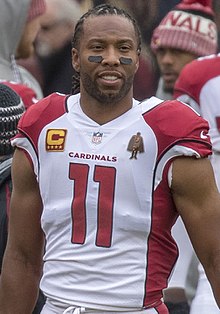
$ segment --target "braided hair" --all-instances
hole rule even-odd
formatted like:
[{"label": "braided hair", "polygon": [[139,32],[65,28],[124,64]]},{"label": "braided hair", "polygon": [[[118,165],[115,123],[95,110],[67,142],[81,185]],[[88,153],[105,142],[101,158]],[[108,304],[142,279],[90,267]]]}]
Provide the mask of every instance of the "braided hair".
[{"label": "braided hair", "polygon": [[[131,15],[126,12],[126,11],[122,9],[109,4],[102,4],[92,8],[81,17],[77,23],[75,27],[75,29],[72,41],[72,48],[80,49],[79,48],[80,42],[80,38],[83,32],[83,26],[84,22],[88,17],[93,16],[115,15],[118,15],[127,18],[133,24],[137,39],[138,43],[138,47],[137,50],[139,55],[141,51],[141,34],[139,28],[135,19],[131,17]],[[75,94],[80,92],[80,75],[74,68],[74,73],[72,79],[72,94]]]}]

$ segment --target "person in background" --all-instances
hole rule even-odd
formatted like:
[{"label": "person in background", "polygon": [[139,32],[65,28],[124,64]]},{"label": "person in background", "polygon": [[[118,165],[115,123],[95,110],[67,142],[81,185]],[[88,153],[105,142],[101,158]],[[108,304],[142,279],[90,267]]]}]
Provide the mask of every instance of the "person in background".
[{"label": "person in background", "polygon": [[72,85],[71,80],[73,72],[71,61],[71,42],[74,26],[76,22],[83,13],[81,8],[77,1],[73,0],[45,0],[47,8],[46,14],[41,18],[41,29],[39,32],[35,43],[36,53],[35,59],[36,65],[39,69],[40,80],[44,96],[46,96],[56,91],[67,94],[71,93],[71,89]]},{"label": "person in background", "polygon": [[[173,99],[173,88],[181,70],[186,64],[198,57],[216,53],[218,46],[217,40],[218,34],[216,25],[214,21],[214,14],[211,0],[183,0],[173,8],[163,19],[154,31],[152,35],[151,46],[152,50],[155,54],[157,60],[161,75],[156,93],[156,96],[162,99]],[[189,314],[189,305],[194,294],[197,283],[197,270],[191,277],[191,287],[186,286],[186,280],[188,273],[192,266],[196,264],[197,259],[181,219],[179,218],[173,229],[173,234],[177,242],[179,249],[179,257],[173,274],[169,283],[169,290],[165,290],[165,299],[169,308],[170,312],[174,314],[178,313]]]},{"label": "person in background", "polygon": [[[27,58],[33,54],[34,48],[33,43],[39,30],[41,17],[45,11],[45,2],[42,0],[20,0],[16,1],[8,0],[1,0],[0,34],[1,38],[0,51],[0,84],[1,98],[2,102],[0,106],[7,106],[7,100],[9,108],[11,106],[10,99],[12,102],[20,97],[25,108],[26,109],[37,102],[43,95],[40,87],[38,83],[30,73],[25,69],[17,65],[16,59],[22,57]],[[4,162],[2,168],[1,180],[2,178],[1,191],[2,203],[5,202],[5,206],[1,207],[1,244],[0,248],[1,262],[4,254],[7,237],[7,217],[5,209],[9,204],[11,190],[11,181],[10,174],[11,166],[6,160],[7,167],[5,172]],[[7,123],[5,124],[14,128],[18,121],[17,119],[12,123],[13,116],[10,118],[4,117],[7,111],[9,115],[13,113],[14,107],[8,109],[7,107],[1,110],[1,115],[2,122],[8,119]],[[5,134],[6,130],[1,129],[1,144],[3,145],[6,141],[3,137],[7,135],[8,139],[13,136],[13,132],[9,132]],[[33,313],[39,313],[43,303],[43,297],[40,293],[38,305]],[[11,160],[8,156],[4,156],[7,160]]]},{"label": "person in background", "polygon": [[42,98],[43,94],[39,84],[35,78],[25,68],[18,65],[16,60],[20,58],[28,58],[34,53],[34,41],[40,28],[40,18],[44,13],[46,8],[44,0],[1,0],[0,23],[0,36],[1,40],[0,47],[0,81],[10,81],[14,83],[23,84],[32,89],[35,94],[35,99],[39,99]]},{"label": "person in background", "polygon": [[47,299],[41,314],[94,313],[169,314],[163,302],[163,292],[178,255],[176,244],[171,234],[171,230],[179,214],[184,221],[193,244],[212,286],[218,306],[220,306],[220,195],[216,186],[213,171],[208,157],[211,153],[211,144],[208,134],[208,123],[191,108],[179,101],[163,101],[155,97],[140,103],[133,98],[133,80],[138,67],[141,48],[141,38],[137,22],[125,11],[114,6],[104,5],[93,8],[82,16],[76,25],[72,43],[72,62],[75,72],[74,95],[53,93],[25,112],[18,124],[19,134],[12,139],[12,145],[16,147],[12,163],[13,185],[9,224],[9,239],[4,257],[0,286],[0,314],[30,313],[36,300],[39,283]]},{"label": "person in background", "polygon": [[[41,88],[38,82],[31,73],[17,63],[17,60],[21,58],[28,58],[34,53],[34,42],[40,27],[40,20],[46,9],[46,6],[44,0],[1,0],[0,23],[0,36],[1,40],[0,49],[0,83],[4,84],[5,86],[14,90],[21,98],[26,109],[37,102],[43,95]],[[32,314],[39,314],[44,303],[44,297],[40,290],[36,306]],[[2,245],[0,253],[2,257],[4,253],[4,248]],[[4,233],[4,242],[7,237],[7,233]],[[5,227],[7,225],[7,221],[3,221]],[[8,200],[10,194],[8,190]]]},{"label": "person in background", "polygon": [[220,4],[219,0],[213,0],[213,10],[215,13],[215,22],[217,26],[218,34],[218,52],[220,52]]},{"label": "person in background", "polygon": [[[12,89],[8,86],[4,84],[0,84],[0,273],[1,275],[2,263],[4,254],[8,237],[8,225],[9,209],[10,201],[12,190],[11,167],[12,160],[14,149],[11,145],[10,140],[18,133],[17,126],[18,122],[22,115],[25,111],[25,106],[20,96]],[[34,309],[33,314],[39,314],[44,304],[44,297],[40,291],[37,303]],[[26,86],[20,86],[21,90],[22,88],[26,90]],[[16,84],[16,89],[18,85],[20,84]]]},{"label": "person in background", "polygon": [[153,32],[151,42],[151,49],[155,54],[160,71],[161,76],[156,94],[156,96],[162,99],[172,99],[173,90],[175,82],[183,66],[198,57],[208,55],[217,52],[218,45],[217,40],[218,34],[216,25],[214,21],[214,13],[212,9],[212,0],[182,0],[179,4],[174,7],[163,19]]},{"label": "person in background", "polygon": [[2,80],[4,81],[0,81],[0,84],[2,84],[6,85],[15,91],[21,98],[25,107],[25,109],[27,109],[32,105],[37,103],[38,101],[37,97],[36,99],[36,94],[33,89],[29,87],[25,84],[15,83],[17,82]]},{"label": "person in background", "polygon": [[19,96],[12,89],[7,86],[0,84],[0,206],[0,271],[1,274],[2,262],[7,240],[7,234],[8,216],[9,210],[10,196],[12,188],[11,175],[11,169],[12,155],[14,150],[10,142],[11,138],[15,136],[18,133],[17,128],[17,124],[25,110],[24,104]]},{"label": "person in background", "polygon": [[[213,149],[213,153],[210,159],[213,167],[218,188],[220,191],[220,87],[220,54],[199,58],[186,65],[182,70],[174,86],[174,97],[188,104],[198,112],[209,122],[210,129],[209,133],[212,141]],[[191,305],[190,314],[205,314],[209,313],[214,314],[219,314],[220,312],[213,295],[211,287],[208,281],[203,268],[201,264],[199,264],[199,279],[195,297],[194,298]]]}]

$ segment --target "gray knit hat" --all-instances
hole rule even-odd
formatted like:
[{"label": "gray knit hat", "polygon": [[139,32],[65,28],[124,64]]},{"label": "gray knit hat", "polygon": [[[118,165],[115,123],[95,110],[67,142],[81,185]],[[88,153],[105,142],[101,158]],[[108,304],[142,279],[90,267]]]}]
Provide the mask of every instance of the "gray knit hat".
[{"label": "gray knit hat", "polygon": [[11,145],[10,140],[13,137],[17,134],[17,125],[20,118],[25,110],[25,108],[21,99],[16,92],[9,87],[3,84],[0,84],[0,156],[12,154],[14,149]]}]

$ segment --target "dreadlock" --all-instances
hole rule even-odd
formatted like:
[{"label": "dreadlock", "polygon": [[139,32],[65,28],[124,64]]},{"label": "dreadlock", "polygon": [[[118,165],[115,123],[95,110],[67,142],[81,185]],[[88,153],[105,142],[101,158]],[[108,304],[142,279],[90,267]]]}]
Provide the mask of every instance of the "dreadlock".
[{"label": "dreadlock", "polygon": [[[134,28],[137,38],[138,42],[138,46],[137,50],[140,55],[141,49],[141,34],[138,26],[136,20],[131,17],[126,11],[122,9],[109,4],[101,4],[91,9],[82,16],[77,23],[75,27],[75,29],[72,41],[72,48],[80,49],[79,48],[80,42],[80,38],[83,33],[83,26],[84,22],[87,18],[91,16],[118,15],[127,18],[133,24]],[[72,93],[75,94],[80,92],[80,73],[74,70],[74,74],[72,78]]]}]

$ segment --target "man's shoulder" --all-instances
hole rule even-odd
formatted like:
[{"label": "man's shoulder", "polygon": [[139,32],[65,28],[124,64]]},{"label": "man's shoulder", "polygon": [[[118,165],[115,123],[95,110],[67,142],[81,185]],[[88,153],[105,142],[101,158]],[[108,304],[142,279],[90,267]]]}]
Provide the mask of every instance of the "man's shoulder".
[{"label": "man's shoulder", "polygon": [[141,102],[143,114],[151,113],[152,111],[152,115],[158,116],[158,118],[165,116],[169,119],[170,118],[177,115],[181,114],[186,115],[198,115],[191,107],[176,99],[164,100],[154,96],[150,98]]},{"label": "man's shoulder", "polygon": [[52,94],[40,100],[35,104],[28,108],[28,110],[24,113],[19,122],[18,127],[18,128],[22,129],[32,127],[38,124],[42,126],[47,124],[59,117],[66,112],[67,112],[66,101],[68,97],[68,96],[63,94],[57,93],[52,93]]},{"label": "man's shoulder", "polygon": [[[143,117],[146,123],[151,129],[157,143],[159,153],[163,154],[173,149],[173,152],[182,155],[186,154],[187,156],[197,154],[203,156],[210,154],[211,143],[208,134],[209,127],[207,121],[202,118],[196,111],[186,104],[177,100],[167,100],[159,103],[150,110],[144,113]],[[192,148],[191,152],[187,151]]]},{"label": "man's shoulder", "polygon": [[[192,131],[201,126],[207,128],[206,121],[192,108],[188,105],[180,101],[176,100],[168,100],[164,101],[158,101],[150,110],[146,110],[143,115],[145,120],[153,129],[162,134],[171,135],[174,137],[181,137],[191,133]],[[144,105],[149,107],[149,103]]]},{"label": "man's shoulder", "polygon": [[[176,82],[175,87],[175,91],[181,91],[186,92],[190,95],[198,94],[204,85],[209,81],[217,76],[220,76],[220,54],[216,55],[212,55],[204,57],[199,58],[187,64],[183,69],[179,77]],[[174,95],[175,97],[175,92]]]},{"label": "man's shoulder", "polygon": [[152,96],[152,97],[146,99],[140,102],[141,107],[142,105],[142,110],[143,114],[154,109],[156,107],[163,102],[164,102],[164,100],[159,98],[159,97]]}]

